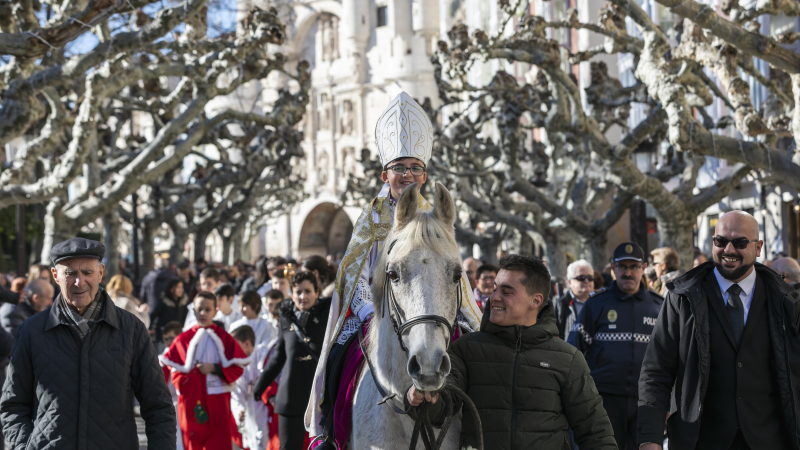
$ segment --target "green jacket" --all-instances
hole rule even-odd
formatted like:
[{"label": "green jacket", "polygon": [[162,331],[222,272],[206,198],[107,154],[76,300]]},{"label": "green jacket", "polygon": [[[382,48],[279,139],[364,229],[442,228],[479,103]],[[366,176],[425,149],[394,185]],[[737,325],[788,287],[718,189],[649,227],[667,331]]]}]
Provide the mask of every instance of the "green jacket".
[{"label": "green jacket", "polygon": [[[485,449],[521,449],[554,450],[571,449],[568,427],[573,429],[576,442],[581,450],[602,449],[617,449],[610,422],[582,354],[574,347],[559,339],[554,308],[548,302],[542,311],[536,324],[530,327],[514,326],[504,328],[488,321],[490,313],[484,315],[480,331],[464,335],[454,343],[448,351],[452,367],[447,382],[463,390],[475,404],[481,420]],[[462,427],[461,446],[477,447],[474,426],[465,413]],[[443,423],[444,409],[443,401],[429,407],[431,420],[435,424]],[[456,410],[462,406],[456,403]]]}]

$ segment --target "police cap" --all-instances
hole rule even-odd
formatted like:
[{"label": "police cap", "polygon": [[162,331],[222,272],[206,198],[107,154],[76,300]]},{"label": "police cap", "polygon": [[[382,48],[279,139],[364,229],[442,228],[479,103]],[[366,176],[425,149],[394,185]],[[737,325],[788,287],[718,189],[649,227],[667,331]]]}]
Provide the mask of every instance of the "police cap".
[{"label": "police cap", "polygon": [[635,243],[630,242],[626,242],[619,245],[615,250],[613,254],[613,258],[614,262],[625,260],[631,260],[639,262],[644,262],[644,253],[641,247]]},{"label": "police cap", "polygon": [[85,257],[92,258],[103,259],[105,254],[105,246],[99,242],[83,238],[77,237],[54,245],[50,252],[50,258],[53,265],[57,264],[61,261],[71,258]]}]

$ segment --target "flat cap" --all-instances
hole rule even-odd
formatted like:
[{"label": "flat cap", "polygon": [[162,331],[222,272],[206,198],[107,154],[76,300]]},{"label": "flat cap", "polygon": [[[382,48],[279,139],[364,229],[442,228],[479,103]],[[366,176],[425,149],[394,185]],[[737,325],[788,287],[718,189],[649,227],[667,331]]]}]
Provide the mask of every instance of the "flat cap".
[{"label": "flat cap", "polygon": [[76,237],[57,244],[53,246],[50,252],[50,258],[53,265],[70,258],[87,257],[102,260],[105,254],[105,248],[102,243],[84,238]]},{"label": "flat cap", "polygon": [[633,260],[639,262],[644,262],[644,254],[643,250],[640,246],[635,243],[630,242],[626,242],[619,245],[615,250],[613,256],[615,262],[623,260]]}]

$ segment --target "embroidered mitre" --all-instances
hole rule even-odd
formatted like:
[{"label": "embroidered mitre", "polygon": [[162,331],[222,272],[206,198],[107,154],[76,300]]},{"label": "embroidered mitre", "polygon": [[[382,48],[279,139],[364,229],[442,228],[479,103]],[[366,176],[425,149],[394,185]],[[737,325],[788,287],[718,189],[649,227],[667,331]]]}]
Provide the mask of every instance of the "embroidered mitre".
[{"label": "embroidered mitre", "polygon": [[383,167],[397,159],[409,157],[419,159],[427,165],[431,157],[433,128],[429,118],[421,106],[405,92],[401,92],[389,104],[377,121],[375,132],[376,144]]}]

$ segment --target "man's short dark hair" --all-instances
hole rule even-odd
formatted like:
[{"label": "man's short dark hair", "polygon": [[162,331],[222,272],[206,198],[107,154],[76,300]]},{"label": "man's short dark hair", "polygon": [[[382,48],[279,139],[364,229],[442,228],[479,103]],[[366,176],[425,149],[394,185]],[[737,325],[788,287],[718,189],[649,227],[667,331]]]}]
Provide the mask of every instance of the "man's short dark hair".
[{"label": "man's short dark hair", "polygon": [[215,281],[215,282],[219,282],[221,278],[221,276],[219,272],[215,269],[211,267],[208,267],[202,271],[200,275],[200,278],[207,279],[211,279]]},{"label": "man's short dark hair", "polygon": [[511,254],[503,257],[499,260],[500,269],[523,272],[524,276],[522,283],[525,288],[528,295],[532,295],[538,293],[543,295],[546,300],[549,296],[551,283],[550,282],[550,273],[543,261],[535,256]]},{"label": "man's short dark hair", "polygon": [[495,272],[496,275],[499,271],[499,269],[497,266],[490,264],[484,264],[477,268],[477,270],[475,276],[476,279],[479,279],[482,273],[485,272]]},{"label": "man's short dark hair", "polygon": [[176,321],[170,321],[163,326],[162,335],[167,333],[174,332],[176,336],[182,333],[183,326],[180,322]]},{"label": "man's short dark hair", "polygon": [[218,285],[214,290],[214,294],[218,297],[216,298],[223,297],[233,297],[236,293],[234,287],[227,283]]},{"label": "man's short dark hair", "polygon": [[315,292],[319,292],[319,288],[317,284],[317,280],[315,274],[311,272],[299,272],[292,277],[291,283],[292,287],[296,287],[304,281],[309,281],[314,288]]},{"label": "man's short dark hair", "polygon": [[274,299],[278,299],[283,300],[284,298],[284,293],[281,291],[277,289],[273,289],[269,291],[264,295],[268,298]]},{"label": "man's short dark hair", "polygon": [[262,305],[261,298],[259,294],[255,291],[249,290],[240,295],[239,300],[240,303],[246,305],[256,313],[260,313]]},{"label": "man's short dark hair", "polygon": [[177,266],[178,269],[180,270],[189,269],[190,267],[190,265],[188,261],[181,261]]},{"label": "man's short dark hair", "polygon": [[231,331],[231,336],[238,341],[243,342],[250,341],[251,345],[255,345],[256,336],[253,329],[248,325],[242,325]]},{"label": "man's short dark hair", "polygon": [[200,299],[205,299],[213,301],[215,307],[216,309],[217,303],[217,298],[214,293],[207,291],[201,291],[196,295],[195,300]]},{"label": "man's short dark hair", "polygon": [[278,256],[280,257],[275,257],[268,260],[267,266],[268,270],[273,271],[276,267],[287,264],[287,260],[285,258]]},{"label": "man's short dark hair", "polygon": [[283,270],[277,270],[273,272],[272,278],[279,278],[283,279],[286,278],[285,274]]},{"label": "man's short dark hair", "polygon": [[206,261],[204,257],[198,257],[194,259],[195,266],[206,264]]}]

